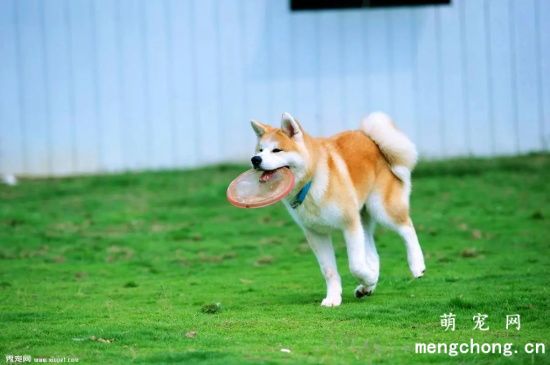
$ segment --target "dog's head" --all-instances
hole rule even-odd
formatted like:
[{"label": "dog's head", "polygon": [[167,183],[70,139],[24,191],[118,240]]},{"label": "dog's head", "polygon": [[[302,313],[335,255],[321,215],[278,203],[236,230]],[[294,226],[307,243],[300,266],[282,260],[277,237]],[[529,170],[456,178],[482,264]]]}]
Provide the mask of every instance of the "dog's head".
[{"label": "dog's head", "polygon": [[289,113],[284,113],[282,119],[280,128],[275,128],[257,121],[251,121],[252,127],[258,138],[255,152],[251,159],[252,166],[256,169],[268,172],[273,171],[282,167],[290,167],[298,181],[304,175],[308,165],[308,153],[305,141],[305,132],[299,123]]}]

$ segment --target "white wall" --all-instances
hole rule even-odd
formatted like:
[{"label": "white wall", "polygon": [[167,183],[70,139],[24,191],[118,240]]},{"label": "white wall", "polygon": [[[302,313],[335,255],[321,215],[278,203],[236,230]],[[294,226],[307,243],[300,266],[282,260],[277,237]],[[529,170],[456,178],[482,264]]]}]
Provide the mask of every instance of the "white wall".
[{"label": "white wall", "polygon": [[325,135],[346,128],[356,128],[361,116],[376,109],[391,113],[401,127],[414,138],[424,157],[509,154],[547,149],[550,143],[550,0],[454,0],[451,6],[290,13],[288,0],[0,0],[0,173],[52,175],[107,171],[185,167],[222,161],[247,159],[253,148],[254,139],[247,120],[254,118],[277,124],[282,111],[292,112],[311,133]]}]

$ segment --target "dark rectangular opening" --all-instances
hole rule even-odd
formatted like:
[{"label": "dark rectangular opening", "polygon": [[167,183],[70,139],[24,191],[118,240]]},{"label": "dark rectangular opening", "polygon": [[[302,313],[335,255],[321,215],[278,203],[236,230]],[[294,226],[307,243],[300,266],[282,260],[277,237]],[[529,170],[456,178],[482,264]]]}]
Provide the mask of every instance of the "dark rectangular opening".
[{"label": "dark rectangular opening", "polygon": [[335,9],[364,8],[392,7],[397,6],[410,6],[433,5],[439,5],[450,4],[452,0],[290,0],[291,10],[312,10]]}]

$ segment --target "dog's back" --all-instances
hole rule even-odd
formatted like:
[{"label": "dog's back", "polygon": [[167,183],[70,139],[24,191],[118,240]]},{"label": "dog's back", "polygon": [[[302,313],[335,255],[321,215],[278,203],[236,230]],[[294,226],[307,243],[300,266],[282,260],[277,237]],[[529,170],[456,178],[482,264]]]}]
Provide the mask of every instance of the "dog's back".
[{"label": "dog's back", "polygon": [[416,163],[417,153],[414,144],[400,131],[396,128],[391,120],[387,115],[378,112],[370,115],[362,121],[361,130],[347,131],[319,141],[329,153],[327,162],[334,185],[341,185],[341,182],[347,180],[337,177],[343,173],[334,166],[335,154],[345,163],[346,172],[353,187],[340,186],[337,190],[352,188],[356,194],[358,204],[353,209],[361,209],[373,196],[384,211],[387,223],[406,223],[408,216],[408,203],[411,185],[411,172]]},{"label": "dog's back", "polygon": [[338,306],[341,302],[341,285],[331,241],[331,232],[335,229],[342,230],[347,248],[350,271],[361,282],[354,292],[357,297],[362,297],[373,293],[379,278],[379,260],[374,241],[374,229],[377,223],[381,223],[396,231],[403,239],[406,247],[409,267],[414,277],[421,277],[424,273],[425,267],[422,253],[409,212],[410,177],[417,158],[416,149],[410,140],[394,126],[389,117],[381,113],[372,114],[364,120],[360,130],[344,132],[329,138],[314,138],[308,135],[297,121],[286,112],[278,129],[253,121],[252,126],[258,138],[256,153],[252,160],[255,167],[265,171],[288,166],[296,177],[296,186],[284,203],[291,215],[302,228],[318,260],[327,284],[327,295],[322,302],[322,306]]}]

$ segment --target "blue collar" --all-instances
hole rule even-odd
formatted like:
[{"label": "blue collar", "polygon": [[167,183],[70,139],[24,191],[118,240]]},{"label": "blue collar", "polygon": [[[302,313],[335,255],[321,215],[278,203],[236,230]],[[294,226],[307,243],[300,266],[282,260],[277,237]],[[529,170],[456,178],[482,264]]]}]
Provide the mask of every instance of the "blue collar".
[{"label": "blue collar", "polygon": [[295,197],[293,201],[290,204],[293,209],[295,209],[300,205],[301,205],[307,196],[312,184],[312,181],[308,181],[302,188]]}]

